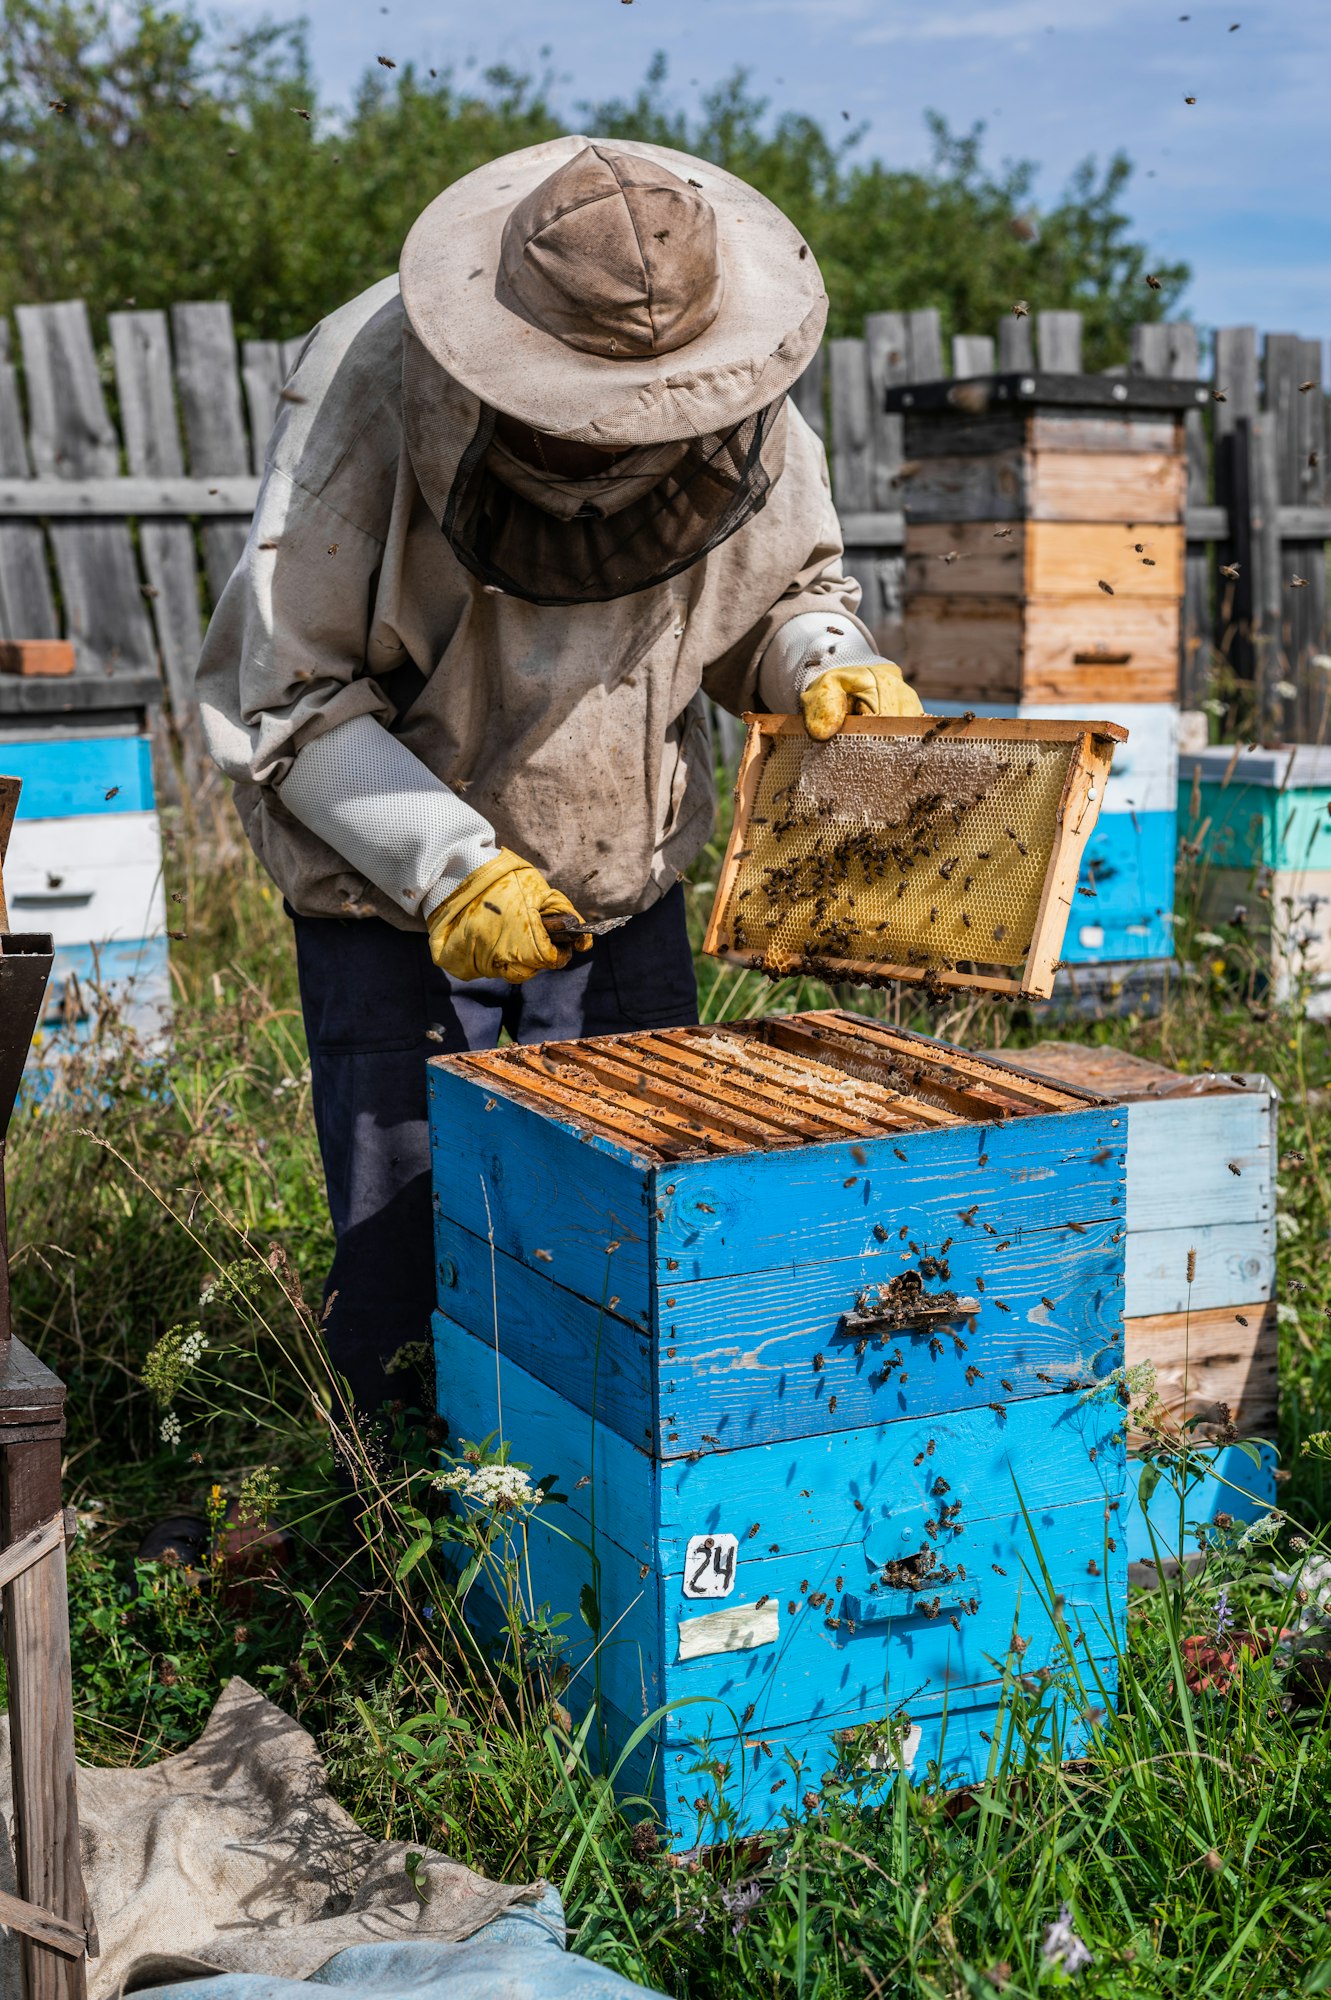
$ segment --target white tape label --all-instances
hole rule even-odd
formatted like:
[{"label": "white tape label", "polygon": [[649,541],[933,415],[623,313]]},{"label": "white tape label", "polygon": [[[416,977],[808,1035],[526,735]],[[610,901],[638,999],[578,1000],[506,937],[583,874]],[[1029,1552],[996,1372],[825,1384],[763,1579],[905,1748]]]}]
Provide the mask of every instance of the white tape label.
[{"label": "white tape label", "polygon": [[679,1660],[684,1661],[707,1656],[749,1650],[775,1642],[779,1636],[779,1606],[770,1596],[758,1603],[730,1605],[678,1622]]},{"label": "white tape label", "polygon": [[738,1540],[734,1534],[713,1534],[691,1536],[687,1546],[683,1585],[686,1597],[718,1599],[728,1597],[736,1589]]}]

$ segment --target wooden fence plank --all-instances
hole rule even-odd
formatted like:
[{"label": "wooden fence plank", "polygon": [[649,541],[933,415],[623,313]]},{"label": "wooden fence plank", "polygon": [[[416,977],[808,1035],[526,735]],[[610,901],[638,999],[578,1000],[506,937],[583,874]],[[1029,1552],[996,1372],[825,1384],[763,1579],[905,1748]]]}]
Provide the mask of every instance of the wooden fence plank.
[{"label": "wooden fence plank", "polygon": [[[1278,500],[1281,504],[1318,505],[1324,497],[1322,458],[1323,405],[1321,344],[1288,334],[1268,334],[1264,346],[1264,396],[1273,431]],[[1326,702],[1311,660],[1326,649],[1326,588],[1324,547],[1319,540],[1281,542],[1281,602],[1277,628],[1282,680],[1298,688],[1298,695],[1281,703],[1278,712],[1288,740],[1314,741]]]},{"label": "wooden fence plank", "polygon": [[790,391],[791,400],[820,440],[826,437],[825,391],[826,387],[826,344],[822,343]]},{"label": "wooden fence plank", "polygon": [[1000,373],[1009,373],[1034,371],[1035,359],[1031,323],[1028,315],[1019,316],[1009,313],[998,324],[998,368]]},{"label": "wooden fence plank", "polygon": [[[108,316],[126,455],[132,474],[157,479],[183,476],[183,456],[177,420],[166,315],[159,311],[123,311]],[[193,676],[203,636],[193,531],[188,522],[145,519],[140,520],[139,535],[171,714],[194,775],[199,765]]]},{"label": "wooden fence plank", "polygon": [[[1213,622],[1211,612],[1211,560],[1204,541],[1193,538],[1188,545],[1185,558],[1180,634],[1180,699],[1182,707],[1195,707],[1209,692]],[[1184,380],[1197,380],[1200,366],[1196,327],[1188,323],[1155,322],[1136,325],[1131,332],[1131,373]],[[1188,477],[1189,531],[1192,535],[1198,510],[1206,506],[1209,496],[1209,465],[1204,418],[1200,409],[1185,413],[1184,424]]]},{"label": "wooden fence plank", "polygon": [[[900,511],[901,495],[899,476],[903,460],[903,425],[901,415],[887,412],[884,406],[887,389],[911,378],[907,316],[895,310],[866,315],[864,325],[870,401],[871,507],[880,512]],[[862,543],[856,542],[849,566],[865,591],[861,612],[888,657],[897,657],[903,642],[904,560],[900,546],[893,546],[892,538],[873,535]]]},{"label": "wooden fence plank", "polygon": [[259,480],[249,473],[239,476],[195,479],[189,476],[157,480],[130,476],[107,479],[7,479],[0,475],[0,518],[56,518],[92,520],[101,517],[178,518],[194,516],[248,521],[256,502]]},{"label": "wooden fence plank", "polygon": [[[42,527],[33,521],[0,526],[0,638],[56,638],[59,632],[51,586],[45,537]],[[31,472],[16,373],[11,359],[9,322],[0,318],[0,473],[26,480]]]},{"label": "wooden fence plank", "polygon": [[[37,472],[50,478],[73,479],[114,476],[119,470],[119,444],[103,398],[87,313],[82,300],[17,308],[17,317],[29,398],[31,454]],[[54,523],[50,530],[64,603],[67,635],[74,641],[79,672],[157,671],[157,655],[128,526],[124,522]]]},{"label": "wooden fence plank", "polygon": [[1251,556],[1254,572],[1254,600],[1255,678],[1261,727],[1274,720],[1283,735],[1291,726],[1292,704],[1276,690],[1286,684],[1286,665],[1281,643],[1284,572],[1278,522],[1279,476],[1275,418],[1265,410],[1251,420]]},{"label": "wooden fence plank", "polygon": [[[280,344],[274,341],[249,340],[241,344],[241,370],[251,441],[251,465],[255,474],[262,474],[269,439],[279,407],[279,396],[285,377]],[[821,436],[821,413],[818,432]]]},{"label": "wooden fence plank", "polygon": [[959,335],[953,338],[953,375],[958,378],[989,375],[995,371],[995,344],[992,337],[984,335]]},{"label": "wooden fence plank", "polygon": [[[1195,707],[1208,695],[1211,686],[1213,614],[1212,605],[1212,564],[1210,552],[1202,541],[1188,541],[1185,553],[1184,594],[1181,619],[1180,698],[1182,706]],[[1183,421],[1188,474],[1187,503],[1189,515],[1207,505],[1210,497],[1210,459],[1204,414],[1200,407],[1186,412]],[[1175,379],[1199,380],[1200,358],[1197,328],[1189,323],[1181,322],[1170,325],[1170,372]]]},{"label": "wooden fence plank", "polygon": [[1217,568],[1237,569],[1237,575],[1216,575],[1214,643],[1218,654],[1240,680],[1252,681],[1256,656],[1255,599],[1256,582],[1251,529],[1252,462],[1251,423],[1258,413],[1256,329],[1243,326],[1217,329],[1214,341],[1213,420],[1215,501],[1228,511],[1229,541],[1216,555]]},{"label": "wooden fence plank", "polygon": [[838,507],[866,509],[872,505],[871,432],[868,373],[864,340],[838,337],[829,343],[831,460],[832,474]]},{"label": "wooden fence plank", "polygon": [[1040,371],[1056,373],[1082,373],[1082,317],[1079,311],[1043,310],[1037,314],[1036,342]]},{"label": "wooden fence plank", "polygon": [[[229,305],[216,303],[182,303],[171,308],[177,376],[191,473],[221,475],[250,473],[250,447],[244,421],[236,345]],[[202,529],[206,575],[212,600],[215,604],[240,558],[247,536],[247,523],[209,522]]]},{"label": "wooden fence plank", "polygon": [[924,308],[906,313],[906,355],[909,381],[916,382],[939,380],[945,373],[942,356],[941,315],[937,308]]}]

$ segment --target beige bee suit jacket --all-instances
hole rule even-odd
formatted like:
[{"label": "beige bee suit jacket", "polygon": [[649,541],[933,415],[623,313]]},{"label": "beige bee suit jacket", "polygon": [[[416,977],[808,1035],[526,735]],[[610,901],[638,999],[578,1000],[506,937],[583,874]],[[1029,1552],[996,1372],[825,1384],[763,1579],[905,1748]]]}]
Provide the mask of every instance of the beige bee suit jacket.
[{"label": "beige bee suit jacket", "polygon": [[549,609],[488,590],[461,565],[439,529],[458,462],[478,429],[479,404],[423,352],[406,322],[395,277],[374,287],[321,323],[307,344],[276,423],[247,548],[214,613],[198,667],[198,693],[209,751],[235,785],[236,802],[253,847],[294,909],[310,916],[380,915],[402,928],[421,924],[286,810],[278,792],[301,748],[356,715],[378,719],[589,917],[621,915],[651,905],[693,861],[711,831],[715,792],[704,693],[734,713],[757,706],[757,670],[773,635],[796,616],[833,612],[854,627],[860,588],[843,576],[841,543],[821,445],[792,406],[776,431],[784,462],[762,510],[718,549],[667,583],[610,603]]}]

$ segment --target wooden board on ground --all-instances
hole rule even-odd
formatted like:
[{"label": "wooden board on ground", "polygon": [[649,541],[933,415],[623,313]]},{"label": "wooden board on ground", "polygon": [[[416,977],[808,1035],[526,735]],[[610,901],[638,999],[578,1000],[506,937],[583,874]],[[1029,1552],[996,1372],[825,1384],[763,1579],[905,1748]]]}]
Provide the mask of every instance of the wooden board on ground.
[{"label": "wooden board on ground", "polygon": [[797,717],[752,717],[738,780],[734,821],[704,949],[781,977],[797,971],[864,983],[900,980],[942,987],[1047,995],[1052,989],[1081,859],[1102,804],[1114,746],[1126,733],[1113,723],[1025,719],[852,718],[831,743],[814,744]]}]

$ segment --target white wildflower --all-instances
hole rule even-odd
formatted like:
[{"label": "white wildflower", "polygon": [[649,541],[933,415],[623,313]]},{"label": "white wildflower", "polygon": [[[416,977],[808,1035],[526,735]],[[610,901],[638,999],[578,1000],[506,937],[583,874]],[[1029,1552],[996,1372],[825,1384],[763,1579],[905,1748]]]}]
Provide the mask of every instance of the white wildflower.
[{"label": "white wildflower", "polygon": [[1213,697],[1204,701],[1201,705],[1205,712],[1218,718],[1228,713],[1229,704],[1217,698]]},{"label": "white wildflower", "polygon": [[1278,1324],[1285,1326],[1297,1326],[1299,1322],[1297,1309],[1289,1303],[1281,1302],[1276,1306],[1276,1316]]},{"label": "white wildflower", "polygon": [[169,1447],[174,1448],[180,1444],[182,1436],[182,1427],[178,1415],[173,1411],[168,1411],[161,1421],[160,1428],[161,1441]]},{"label": "white wildflower", "polygon": [[213,1274],[205,1282],[200,1290],[198,1302],[200,1309],[206,1308],[216,1298],[221,1287],[221,1280],[217,1274]]},{"label": "white wildflower", "polygon": [[1292,700],[1297,698],[1298,690],[1297,685],[1287,680],[1282,680],[1275,683],[1272,692],[1282,700]]},{"label": "white wildflower", "polygon": [[1300,1234],[1300,1225],[1297,1218],[1286,1212],[1279,1212],[1276,1217],[1276,1229],[1278,1241],[1285,1242],[1292,1240]]},{"label": "white wildflower", "polygon": [[1283,1517],[1278,1511],[1271,1510],[1246,1525],[1239,1534],[1236,1546],[1240,1548],[1246,1548],[1259,1541],[1270,1539],[1278,1529]]},{"label": "white wildflower", "polygon": [[1074,1976],[1093,1961],[1093,1955],[1074,1930],[1070,1906],[1065,1903],[1062,1907],[1058,1918],[1047,1927],[1042,1949],[1044,1963],[1060,1966],[1069,1975]]},{"label": "white wildflower", "polygon": [[1299,1602],[1296,1629],[1302,1634],[1331,1623],[1331,1557],[1320,1554],[1307,1554],[1294,1570],[1286,1571],[1272,1567],[1271,1579],[1283,1589],[1297,1593]]},{"label": "white wildflower", "polygon": [[1221,935],[1213,931],[1207,930],[1196,933],[1196,943],[1205,948],[1219,948],[1224,946],[1225,940]]},{"label": "white wildflower", "polygon": [[496,1512],[518,1511],[525,1508],[539,1506],[544,1498],[543,1490],[534,1486],[530,1476],[519,1468],[507,1465],[493,1465],[476,1468],[458,1467],[447,1473],[436,1475],[433,1483],[441,1490],[459,1493],[464,1499]]}]

